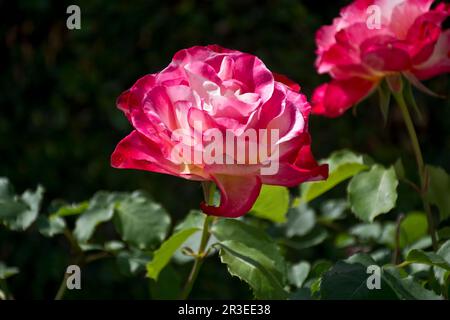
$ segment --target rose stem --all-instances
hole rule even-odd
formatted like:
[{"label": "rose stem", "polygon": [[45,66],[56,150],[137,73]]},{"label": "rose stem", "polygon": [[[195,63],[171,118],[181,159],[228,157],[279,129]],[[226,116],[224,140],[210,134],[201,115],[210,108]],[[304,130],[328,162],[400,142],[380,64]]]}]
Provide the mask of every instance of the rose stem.
[{"label": "rose stem", "polygon": [[427,216],[428,224],[428,230],[432,240],[432,245],[434,250],[437,250],[438,248],[434,223],[432,214],[430,204],[427,199],[428,180],[425,166],[422,153],[418,139],[412,119],[404,98],[403,93],[394,93],[394,96],[399,106],[402,113],[405,124],[410,137],[416,160],[419,174],[420,178],[421,188],[421,196],[423,203],[424,208]]},{"label": "rose stem", "polygon": [[[203,263],[204,259],[207,255],[205,251],[210,237],[209,227],[214,217],[207,215],[204,222],[202,233],[201,240],[198,251],[195,257],[194,263],[186,283],[182,292],[179,298],[184,300],[187,299],[197,278],[200,268]],[[212,184],[208,183],[202,183],[202,185],[205,197],[205,201],[210,205],[214,204],[213,203],[214,195],[214,188],[210,188]]]}]

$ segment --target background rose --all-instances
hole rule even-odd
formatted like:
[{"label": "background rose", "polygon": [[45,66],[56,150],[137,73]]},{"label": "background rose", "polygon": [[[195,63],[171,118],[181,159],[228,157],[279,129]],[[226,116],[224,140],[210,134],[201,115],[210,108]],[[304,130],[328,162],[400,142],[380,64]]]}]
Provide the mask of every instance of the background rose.
[{"label": "background rose", "polygon": [[[241,216],[250,210],[258,195],[262,184],[293,186],[305,181],[321,179],[327,176],[327,167],[317,165],[310,151],[310,139],[307,126],[310,106],[303,95],[299,93],[299,86],[282,76],[272,74],[258,58],[252,55],[215,46],[189,48],[176,53],[170,65],[159,73],[144,76],[118,98],[118,106],[127,116],[135,130],[119,143],[112,156],[112,165],[117,168],[131,168],[169,174],[196,181],[215,181],[221,192],[220,206],[216,207],[202,203],[202,208],[207,214],[231,217]],[[183,164],[173,157],[172,149],[180,142],[174,140],[172,134],[182,129],[194,138],[197,133],[194,129],[195,122],[200,122],[205,133],[207,129],[230,130],[237,136],[249,129],[278,129],[280,140],[276,142],[279,149],[279,171],[274,175],[261,175],[260,170],[265,159],[258,159],[257,164],[193,164],[192,159],[185,159]],[[204,153],[206,143],[195,145],[195,152]],[[228,155],[236,159],[236,154]]]},{"label": "background rose", "polygon": [[[440,74],[450,72],[450,30],[442,30],[441,24],[450,13],[450,5],[442,3],[431,9],[433,0],[359,0],[342,9],[340,17],[335,18],[332,25],[322,27],[316,34],[317,52],[316,67],[320,73],[329,73],[333,79],[330,83],[324,84],[317,88],[313,96],[313,113],[333,117],[339,116],[352,106],[364,98],[375,89],[383,77],[396,73],[403,72],[414,82],[430,78]],[[373,15],[377,14],[376,9],[381,13],[379,29],[374,23]]]}]

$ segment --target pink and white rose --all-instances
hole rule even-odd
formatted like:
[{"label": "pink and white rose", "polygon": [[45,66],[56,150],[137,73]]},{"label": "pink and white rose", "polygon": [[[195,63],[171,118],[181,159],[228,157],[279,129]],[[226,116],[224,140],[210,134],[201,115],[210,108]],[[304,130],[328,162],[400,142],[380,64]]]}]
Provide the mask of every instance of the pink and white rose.
[{"label": "pink and white rose", "polygon": [[[143,170],[173,175],[191,180],[215,182],[220,191],[220,206],[213,206],[202,202],[201,207],[205,213],[218,216],[237,217],[248,212],[258,197],[262,184],[293,186],[308,181],[326,178],[328,173],[327,167],[318,165],[311,154],[308,120],[310,106],[304,95],[299,93],[299,86],[283,76],[272,73],[257,56],[212,45],[194,47],[177,52],[168,67],[160,72],[144,76],[118,98],[117,104],[135,129],[118,144],[111,158],[112,167]],[[237,140],[251,131],[256,133],[256,140],[248,141],[231,151],[226,149],[227,140],[221,143],[210,137],[229,134]],[[241,152],[249,151],[252,143],[265,152],[256,154],[251,152],[237,162]],[[277,171],[265,175],[262,169],[275,165]],[[216,162],[206,161],[211,158],[225,160]],[[264,129],[270,139],[261,135]],[[216,146],[211,150],[212,142]]]}]

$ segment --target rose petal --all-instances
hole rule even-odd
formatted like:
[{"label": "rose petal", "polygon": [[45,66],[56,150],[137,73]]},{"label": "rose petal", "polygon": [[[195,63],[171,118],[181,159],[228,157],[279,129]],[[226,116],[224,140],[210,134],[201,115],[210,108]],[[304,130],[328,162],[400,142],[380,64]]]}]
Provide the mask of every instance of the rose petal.
[{"label": "rose petal", "polygon": [[133,169],[149,171],[177,176],[187,179],[201,181],[205,178],[195,174],[181,174],[183,165],[178,165],[166,159],[162,153],[160,145],[146,138],[135,130],[134,130],[118,144],[111,157],[111,166],[115,168],[128,169]]},{"label": "rose petal", "polygon": [[296,92],[300,92],[301,88],[300,85],[290,79],[284,75],[277,73],[273,73],[274,79],[277,82],[281,82],[292,90]]},{"label": "rose petal", "polygon": [[290,187],[296,186],[304,182],[322,180],[328,177],[328,165],[318,165],[314,159],[309,145],[304,145],[299,151],[296,159],[294,163],[280,163],[277,174],[271,175],[263,175],[261,176],[263,184],[280,185]]},{"label": "rose petal", "polygon": [[377,36],[368,39],[361,44],[361,58],[362,62],[376,70],[384,72],[399,71],[408,70],[411,66],[411,62],[406,43],[398,40],[390,36]]},{"label": "rose petal", "polygon": [[432,54],[429,59],[425,62],[417,66],[415,66],[411,72],[420,80],[425,80],[441,74],[450,72],[450,30],[446,30],[446,31],[442,33],[436,45]]},{"label": "rose petal", "polygon": [[235,176],[217,175],[212,177],[212,178],[218,187],[221,195],[220,204],[218,207],[208,205],[202,201],[201,208],[205,213],[210,215],[231,218],[236,218],[246,214],[251,209],[259,194],[261,189],[261,179],[257,176]]},{"label": "rose petal", "polygon": [[334,80],[329,83],[324,84],[320,86],[314,91],[312,101],[312,113],[318,115],[323,115],[329,117],[337,117],[343,114],[347,110],[370,94],[372,90],[376,87],[377,82],[359,78],[353,78],[346,80]]}]

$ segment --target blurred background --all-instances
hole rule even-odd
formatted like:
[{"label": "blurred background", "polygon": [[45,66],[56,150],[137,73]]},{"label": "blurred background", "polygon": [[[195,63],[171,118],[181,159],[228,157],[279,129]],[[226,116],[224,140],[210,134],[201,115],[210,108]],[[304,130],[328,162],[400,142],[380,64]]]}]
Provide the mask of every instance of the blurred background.
[{"label": "blurred background", "polygon": [[[251,53],[260,57],[272,71],[286,75],[300,84],[304,93],[309,97],[316,86],[329,78],[317,75],[314,67],[315,33],[321,25],[330,23],[347,1],[288,0],[256,1],[243,0],[233,1],[216,0],[212,1],[109,1],[105,0],[87,1],[20,0],[16,1],[0,1],[0,29],[2,58],[0,64],[0,176],[7,176],[19,192],[42,183],[46,190],[44,209],[54,198],[74,202],[88,199],[98,190],[131,191],[137,189],[146,190],[171,213],[175,220],[180,219],[192,208],[197,208],[202,196],[199,184],[164,175],[110,168],[109,158],[116,145],[132,128],[115,105],[116,98],[140,77],[163,69],[177,50],[195,45],[215,44]],[[398,109],[392,106],[388,123],[384,126],[376,95],[356,108],[357,117],[351,111],[334,120],[312,116],[310,123],[313,139],[313,149],[317,158],[327,157],[333,150],[345,148],[369,154],[379,162],[389,164],[402,157],[407,170],[414,172],[413,156],[404,151],[410,149],[408,137]],[[50,298],[56,289],[66,262],[67,247],[30,233],[37,241],[29,241],[23,234],[7,232],[0,227],[0,259],[21,267],[21,276],[11,280],[11,287],[18,298]],[[450,170],[450,100],[439,100],[416,92],[416,97],[425,117],[418,129],[427,162]],[[90,298],[148,298],[148,289],[140,277],[122,278],[113,263],[103,262],[92,266],[87,272],[86,289],[73,297]],[[202,271],[207,280],[201,282],[193,297],[209,297],[212,291],[216,298],[251,297],[246,286],[226,275],[226,269],[217,261],[208,261]],[[81,9],[81,30],[67,30],[66,25],[66,7],[76,3]],[[425,83],[436,92],[447,95],[450,87],[448,75]],[[405,206],[414,206],[404,196]]]}]

